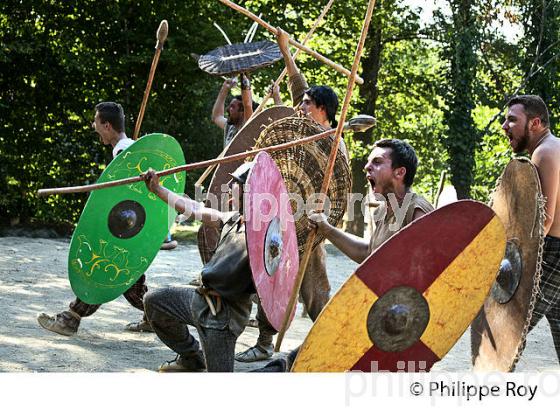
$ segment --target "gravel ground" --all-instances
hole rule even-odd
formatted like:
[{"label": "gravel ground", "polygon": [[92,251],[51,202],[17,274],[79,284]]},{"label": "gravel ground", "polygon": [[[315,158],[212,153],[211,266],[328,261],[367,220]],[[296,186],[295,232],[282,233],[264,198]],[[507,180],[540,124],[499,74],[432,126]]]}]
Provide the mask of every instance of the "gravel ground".
[{"label": "gravel ground", "polygon": [[[141,313],[130,306],[123,297],[102,306],[93,316],[83,319],[78,333],[71,338],[48,332],[39,326],[36,320],[37,315],[43,312],[54,314],[66,309],[69,303],[74,297],[69,285],[66,268],[69,240],[13,237],[0,237],[0,372],[135,372],[154,371],[162,362],[174,358],[174,353],[161,343],[153,333],[132,333],[123,330],[126,324],[141,319]],[[161,251],[147,272],[148,284],[151,289],[172,285],[186,284],[197,276],[201,266],[196,244],[183,242],[174,251]],[[527,347],[518,366],[518,371],[539,371],[547,369],[559,369],[548,324],[544,319],[527,338]],[[470,371],[470,333],[467,331],[444,359],[434,366],[434,370],[447,371]],[[334,293],[357,266],[330,245],[327,245],[329,278]],[[311,320],[301,317],[301,305],[296,317],[283,342],[281,355],[301,344],[311,325]],[[248,327],[238,340],[236,351],[241,351],[254,344],[258,333],[257,329]],[[243,372],[262,366],[265,362],[250,364],[236,363],[236,371]]]}]

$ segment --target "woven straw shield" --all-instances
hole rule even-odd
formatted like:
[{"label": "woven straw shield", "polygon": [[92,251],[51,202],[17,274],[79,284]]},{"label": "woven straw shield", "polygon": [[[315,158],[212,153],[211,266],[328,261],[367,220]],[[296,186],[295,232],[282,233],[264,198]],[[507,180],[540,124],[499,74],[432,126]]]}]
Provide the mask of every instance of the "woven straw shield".
[{"label": "woven straw shield", "polygon": [[277,44],[266,40],[253,43],[239,43],[228,45],[215,49],[204,55],[200,56],[198,63],[200,69],[212,75],[219,76],[232,76],[240,73],[253,71],[270,65],[282,59],[281,53]]},{"label": "woven straw shield", "polygon": [[[253,146],[259,135],[267,126],[279,119],[290,116],[294,114],[293,108],[285,106],[275,106],[262,111],[256,115],[252,116],[249,120],[234,137],[226,148],[224,157],[250,150]],[[222,194],[222,185],[227,184],[231,179],[230,173],[234,172],[245,160],[241,160],[224,163],[217,166],[207,190],[208,194],[219,200],[215,204],[210,201],[206,201],[206,206],[212,207],[221,211],[227,211],[230,209],[224,206],[221,196]],[[202,262],[205,264],[210,260],[217,246],[220,235],[220,231],[218,229],[205,225],[200,226],[197,237],[199,250]]]},{"label": "woven straw shield", "polygon": [[[333,141],[332,136],[317,141],[270,153],[283,177],[289,194],[299,199],[299,203],[291,199],[292,210],[296,220],[296,228],[299,254],[303,254],[306,241],[311,229],[306,215],[305,209],[314,210],[316,201],[313,201],[313,195],[320,193]],[[263,131],[255,144],[255,149],[278,145],[320,133],[325,130],[312,120],[296,117],[289,117],[274,122]],[[345,155],[339,147],[333,172],[327,194],[330,204],[325,204],[325,212],[327,212],[329,223],[334,226],[340,225],[347,206],[347,197],[351,190],[351,172]],[[325,238],[318,234],[313,243],[313,249]]]},{"label": "woven straw shield", "polygon": [[512,371],[521,355],[537,296],[540,283],[543,241],[544,203],[537,171],[533,164],[526,158],[516,158],[509,162],[498,182],[492,197],[491,207],[505,226],[507,238],[506,252],[495,282],[479,314],[471,326],[472,359],[474,370],[487,371]]}]

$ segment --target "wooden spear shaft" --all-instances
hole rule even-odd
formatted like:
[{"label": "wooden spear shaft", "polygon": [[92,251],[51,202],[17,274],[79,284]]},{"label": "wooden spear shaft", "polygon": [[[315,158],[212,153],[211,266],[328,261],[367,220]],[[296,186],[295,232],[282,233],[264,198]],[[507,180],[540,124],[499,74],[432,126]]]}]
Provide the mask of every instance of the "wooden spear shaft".
[{"label": "wooden spear shaft", "polygon": [[149,74],[147,85],[144,93],[142,102],[136,123],[133,138],[135,141],[138,138],[145,110],[147,103],[156,69],[163,46],[168,34],[168,24],[167,20],[162,20],[158,28],[156,38],[157,38],[156,49],[155,54],[153,58],[151,68]]},{"label": "wooden spear shaft", "polygon": [[[375,0],[369,0],[369,2],[360,38],[356,50],[351,74],[349,78],[345,99],[342,108],[338,126],[337,126],[321,190],[321,194],[317,203],[317,212],[323,212],[323,199],[328,190],[334,167],[337,153],[340,142],[342,136],[343,126],[355,84],[356,75],[359,65],[362,52],[375,4]],[[294,287],[290,297],[282,325],[278,335],[275,347],[275,352],[279,351],[281,344],[290,322],[291,314],[294,309],[308,263],[312,252],[313,244],[316,235],[316,231],[312,231],[309,235],[305,244],[303,259],[300,264]]]},{"label": "wooden spear shaft", "polygon": [[444,169],[441,173],[437,191],[433,203],[434,207],[438,207],[439,200],[443,190],[445,184],[446,176],[446,172]]},{"label": "wooden spear shaft", "polygon": [[[289,43],[312,56],[318,60],[339,72],[347,76],[351,75],[350,71],[338,64],[328,59],[322,55],[290,38]],[[277,30],[269,24],[244,8],[228,0],[219,0],[224,4],[237,11],[245,15],[258,23],[270,32],[276,35],[277,34]],[[363,84],[363,79],[355,74],[355,81],[359,84]]]},{"label": "wooden spear shaft", "polygon": [[[300,145],[328,137],[335,133],[334,128],[312,136],[274,146],[262,148],[244,152],[221,158],[217,158],[200,162],[188,164],[157,172],[159,177],[190,170],[208,167],[212,165],[240,160],[257,154],[260,152],[272,152],[290,148],[294,146]],[[41,189],[37,191],[38,196],[45,196],[58,194],[81,193],[139,182],[143,180],[141,176],[136,176],[123,179],[103,183],[80,186],[57,188]]]},{"label": "wooden spear shaft", "polygon": [[[330,0],[324,8],[312,27],[305,37],[302,41],[302,45],[306,45],[307,43],[314,33],[316,29],[321,23],[334,2],[334,0]],[[285,67],[277,79],[274,83],[271,89],[264,97],[262,101],[257,109],[253,115],[256,115],[261,112],[268,101],[272,95],[272,89],[280,84],[286,75],[287,73],[287,68]],[[297,58],[301,51],[301,49],[297,49],[293,56],[294,61]]]},{"label": "wooden spear shaft", "polygon": [[[318,26],[322,21],[324,17],[332,5],[335,0],[330,0],[323,10],[311,29],[301,43],[305,45],[310,38],[313,34]],[[207,168],[204,172],[195,183],[195,187],[200,187],[216,167],[215,165]],[[254,116],[258,114],[263,110],[265,105],[271,96],[273,92],[268,92],[263,99],[259,106],[252,115]],[[273,88],[279,85],[282,81],[287,73],[287,69],[285,67],[272,87]],[[225,147],[221,153],[219,154],[217,158],[222,158],[224,157],[228,147]],[[293,58],[296,59],[299,54],[301,50],[299,48],[294,54]]]}]

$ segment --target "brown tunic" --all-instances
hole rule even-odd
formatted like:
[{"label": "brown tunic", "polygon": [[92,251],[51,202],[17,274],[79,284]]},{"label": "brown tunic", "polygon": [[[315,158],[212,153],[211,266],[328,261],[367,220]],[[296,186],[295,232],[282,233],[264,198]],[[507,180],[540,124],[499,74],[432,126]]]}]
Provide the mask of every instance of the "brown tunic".
[{"label": "brown tunic", "polygon": [[371,253],[400,230],[412,222],[414,213],[416,209],[420,209],[426,213],[428,213],[434,210],[433,206],[423,197],[412,192],[410,192],[401,205],[392,212],[387,212],[387,205],[391,206],[391,202],[384,201],[377,207],[370,207],[369,217],[370,217],[369,225],[371,230],[370,233],[369,253]]}]

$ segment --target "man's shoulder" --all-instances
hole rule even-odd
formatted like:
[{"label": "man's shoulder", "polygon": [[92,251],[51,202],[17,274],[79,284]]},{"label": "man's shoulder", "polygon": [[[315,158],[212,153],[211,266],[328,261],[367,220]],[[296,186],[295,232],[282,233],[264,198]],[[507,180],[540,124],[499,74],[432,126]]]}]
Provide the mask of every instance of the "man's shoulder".
[{"label": "man's shoulder", "polygon": [[113,149],[113,157],[116,157],[119,153],[123,151],[133,144],[136,141],[127,137],[120,140],[119,140]]},{"label": "man's shoulder", "polygon": [[413,193],[412,192],[413,196],[411,203],[411,207],[412,206],[416,209],[420,209],[427,213],[433,211],[434,209],[433,205],[426,199],[423,195],[415,193]]},{"label": "man's shoulder", "polygon": [[531,156],[531,161],[537,166],[542,163],[556,164],[560,164],[560,139],[556,137],[552,134],[550,134],[551,138],[539,145],[535,150]]}]

